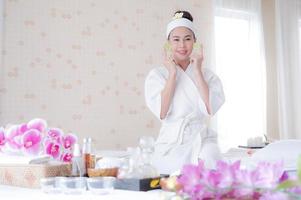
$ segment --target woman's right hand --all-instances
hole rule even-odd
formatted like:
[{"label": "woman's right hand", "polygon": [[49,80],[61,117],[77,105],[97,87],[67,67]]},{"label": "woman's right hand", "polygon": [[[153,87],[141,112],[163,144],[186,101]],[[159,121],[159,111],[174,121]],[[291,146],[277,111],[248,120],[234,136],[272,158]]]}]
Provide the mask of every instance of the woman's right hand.
[{"label": "woman's right hand", "polygon": [[177,70],[176,68],[176,64],[171,54],[168,54],[167,50],[165,48],[164,51],[164,61],[163,63],[164,65],[167,69],[170,75],[171,74],[176,74]]},{"label": "woman's right hand", "polygon": [[172,101],[176,85],[176,77],[177,69],[176,64],[172,56],[167,54],[168,53],[165,49],[164,51],[164,65],[168,71],[169,74],[167,79],[166,80],[165,85],[162,91],[161,92],[161,105],[160,118],[161,120],[165,119],[169,110],[170,105]]}]

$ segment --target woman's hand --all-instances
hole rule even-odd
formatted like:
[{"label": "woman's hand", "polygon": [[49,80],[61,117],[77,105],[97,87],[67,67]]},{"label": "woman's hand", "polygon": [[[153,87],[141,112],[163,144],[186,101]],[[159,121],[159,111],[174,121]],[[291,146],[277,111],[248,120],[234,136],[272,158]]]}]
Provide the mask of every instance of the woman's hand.
[{"label": "woman's hand", "polygon": [[211,111],[209,99],[209,88],[207,83],[203,75],[202,68],[203,67],[202,64],[204,59],[203,52],[203,47],[204,46],[200,45],[200,49],[193,54],[190,59],[191,63],[193,66],[195,70],[196,76],[196,85],[200,93],[202,99],[205,104],[207,111],[210,116],[211,112]]},{"label": "woman's hand", "polygon": [[204,58],[203,51],[203,47],[201,43],[200,45],[200,49],[192,54],[190,58],[190,61],[191,63],[194,67],[196,71],[197,72],[201,72],[202,70],[202,66]]},{"label": "woman's hand", "polygon": [[176,68],[176,64],[171,54],[168,54],[167,50],[165,48],[164,51],[164,61],[163,63],[164,65],[167,69],[170,75],[172,75],[176,74],[177,70]]},{"label": "woman's hand", "polygon": [[161,120],[165,119],[170,108],[169,108],[172,101],[175,90],[176,84],[176,72],[177,74],[176,64],[174,60],[171,55],[168,55],[166,50],[164,50],[164,65],[167,69],[169,73],[168,77],[166,81],[164,89],[161,92],[161,105],[160,118]]}]

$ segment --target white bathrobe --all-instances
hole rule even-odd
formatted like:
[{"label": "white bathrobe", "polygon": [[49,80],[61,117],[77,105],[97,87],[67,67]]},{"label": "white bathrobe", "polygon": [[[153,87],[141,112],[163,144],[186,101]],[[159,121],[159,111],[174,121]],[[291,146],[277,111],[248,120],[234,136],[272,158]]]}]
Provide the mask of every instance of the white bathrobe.
[{"label": "white bathrobe", "polygon": [[[184,164],[192,163],[197,164],[199,159],[204,159],[206,167],[214,168],[216,160],[220,159],[220,152],[217,143],[217,134],[212,130],[208,129],[207,125],[210,118],[205,105],[197,88],[195,83],[195,73],[193,68],[190,64],[184,72],[180,67],[177,67],[176,87],[174,95],[166,117],[162,122],[160,132],[155,144],[155,150],[153,158],[153,164],[158,169],[161,174],[169,174],[181,169]],[[161,103],[161,92],[164,88],[168,75],[168,70],[164,67],[159,67],[150,71],[145,81],[145,97],[148,108],[160,119]],[[220,79],[212,72],[204,67],[203,74],[209,88],[209,98],[212,115],[215,114],[224,102],[224,95],[222,85]]]}]

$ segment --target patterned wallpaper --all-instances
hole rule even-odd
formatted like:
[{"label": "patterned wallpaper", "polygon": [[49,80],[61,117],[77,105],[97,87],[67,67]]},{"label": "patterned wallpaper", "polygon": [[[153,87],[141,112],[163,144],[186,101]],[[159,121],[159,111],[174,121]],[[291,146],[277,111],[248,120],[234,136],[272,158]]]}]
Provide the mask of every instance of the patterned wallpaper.
[{"label": "patterned wallpaper", "polygon": [[159,0],[114,0],[110,1],[100,0],[5,0],[4,4],[4,19],[2,57],[2,65],[0,71],[0,126],[10,123],[17,123],[26,122],[35,117],[45,118],[51,127],[59,127],[67,132],[71,131],[77,134],[81,140],[84,136],[91,136],[97,149],[123,149],[129,146],[136,146],[140,136],[145,135],[157,136],[159,129],[160,123],[145,106],[144,97],[144,80],[147,73],[154,67],[160,66],[162,62],[162,48],[165,41],[165,28],[174,11],[180,9],[189,10],[194,17],[199,39],[204,44],[206,61],[210,62],[212,34],[211,0],[191,0],[187,1]]}]

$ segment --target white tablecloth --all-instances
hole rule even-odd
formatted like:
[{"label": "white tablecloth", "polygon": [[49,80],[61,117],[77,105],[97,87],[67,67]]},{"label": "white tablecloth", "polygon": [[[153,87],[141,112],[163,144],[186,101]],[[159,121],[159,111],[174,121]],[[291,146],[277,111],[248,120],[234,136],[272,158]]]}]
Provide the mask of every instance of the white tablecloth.
[{"label": "white tablecloth", "polygon": [[[98,195],[92,194],[89,190],[80,195],[55,194],[45,194],[42,190],[38,189],[33,189],[17,187],[4,185],[0,185],[0,199],[11,200],[22,200],[26,199],[35,200],[75,200],[79,199],[92,200],[163,200],[168,199],[168,196],[172,195],[172,194],[158,190],[151,191],[145,192],[129,191],[125,190],[114,190],[112,194],[106,195]],[[247,159],[250,157],[245,149],[233,149],[232,150],[223,155],[224,160],[231,161]],[[111,157],[121,157],[126,156],[117,151],[118,155],[114,152],[109,152]],[[107,156],[108,152],[101,152],[101,153]]]},{"label": "white tablecloth", "polygon": [[149,191],[147,192],[142,192],[122,190],[114,190],[113,193],[106,195],[97,195],[93,194],[89,191],[79,195],[59,194],[47,194],[43,192],[39,189],[33,189],[17,187],[2,185],[0,185],[0,198],[4,200],[23,200],[27,199],[34,200],[75,200],[79,199],[90,200],[164,200],[169,194],[160,190]]}]

